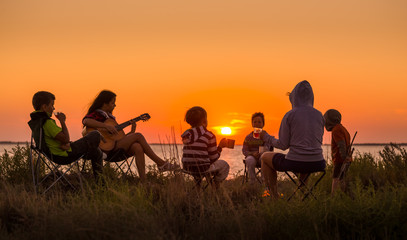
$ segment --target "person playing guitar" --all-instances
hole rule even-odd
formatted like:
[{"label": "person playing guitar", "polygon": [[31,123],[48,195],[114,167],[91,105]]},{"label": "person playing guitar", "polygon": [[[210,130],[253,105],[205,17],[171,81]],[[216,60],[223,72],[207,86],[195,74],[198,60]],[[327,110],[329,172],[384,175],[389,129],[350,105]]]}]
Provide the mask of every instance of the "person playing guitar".
[{"label": "person playing guitar", "polygon": [[112,113],[116,105],[116,94],[107,90],[103,90],[98,95],[93,102],[88,110],[87,115],[83,118],[82,122],[85,128],[83,134],[85,134],[92,129],[96,129],[100,131],[105,138],[105,142],[101,142],[100,147],[108,156],[108,162],[109,160],[109,154],[121,149],[125,152],[127,157],[135,156],[138,171],[140,179],[142,182],[146,180],[145,167],[145,154],[157,164],[159,171],[170,171],[179,169],[179,165],[171,163],[160,158],[152,149],[142,134],[138,132],[136,132],[137,120],[147,120],[151,117],[147,114],[144,114],[137,118],[130,120],[127,125],[131,125],[131,129],[129,133],[125,134],[118,125],[115,118]]}]

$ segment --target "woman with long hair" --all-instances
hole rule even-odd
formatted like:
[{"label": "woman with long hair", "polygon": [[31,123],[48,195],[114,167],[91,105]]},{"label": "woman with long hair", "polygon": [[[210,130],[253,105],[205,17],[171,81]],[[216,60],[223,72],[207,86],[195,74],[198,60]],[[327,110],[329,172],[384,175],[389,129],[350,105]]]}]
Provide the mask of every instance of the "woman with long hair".
[{"label": "woman with long hair", "polygon": [[[157,164],[159,171],[168,171],[175,170],[179,168],[178,164],[173,164],[160,158],[160,157],[156,155],[142,134],[136,131],[136,122],[131,120],[131,130],[122,138],[116,141],[114,148],[110,151],[106,152],[109,161],[109,154],[121,149],[125,152],[126,157],[135,156],[138,171],[140,179],[142,182],[146,180],[145,167],[145,154]],[[118,134],[117,129],[112,125],[106,123],[106,120],[111,119],[115,120],[116,119],[112,113],[116,105],[116,94],[108,90],[103,90],[97,96],[89,108],[87,113],[82,122],[85,127],[98,129],[102,129],[113,135]]]}]

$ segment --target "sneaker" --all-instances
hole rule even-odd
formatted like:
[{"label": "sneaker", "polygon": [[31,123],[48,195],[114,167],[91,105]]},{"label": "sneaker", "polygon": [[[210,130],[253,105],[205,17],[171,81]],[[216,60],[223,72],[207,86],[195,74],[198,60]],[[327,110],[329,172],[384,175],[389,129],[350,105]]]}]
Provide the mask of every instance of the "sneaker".
[{"label": "sneaker", "polygon": [[158,166],[158,170],[161,172],[170,171],[179,170],[180,168],[180,166],[179,165],[175,163],[173,164],[167,161],[167,162],[162,165],[163,166]]},{"label": "sneaker", "polygon": [[269,190],[266,189],[266,191],[265,189],[262,195],[263,198],[267,198],[271,196]]}]

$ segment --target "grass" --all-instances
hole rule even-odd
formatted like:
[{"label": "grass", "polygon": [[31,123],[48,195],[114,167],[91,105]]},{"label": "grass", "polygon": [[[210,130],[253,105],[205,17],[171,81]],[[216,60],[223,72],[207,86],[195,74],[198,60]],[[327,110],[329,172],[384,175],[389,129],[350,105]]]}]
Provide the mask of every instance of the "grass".
[{"label": "grass", "polygon": [[[142,185],[135,179],[123,178],[114,168],[106,168],[106,186],[102,187],[95,184],[90,176],[81,191],[69,191],[58,188],[44,195],[34,193],[31,181],[31,171],[27,160],[28,146],[18,146],[10,153],[6,152],[0,158],[0,239],[191,239],[391,239],[404,239],[407,233],[407,155],[405,150],[396,145],[389,145],[381,152],[379,161],[368,154],[357,155],[349,170],[347,178],[347,192],[330,197],[331,171],[332,166],[328,166],[327,174],[316,190],[317,200],[310,198],[303,202],[295,198],[288,203],[284,199],[273,201],[260,198],[262,187],[241,186],[242,176],[238,175],[224,183],[218,193],[208,189],[203,192],[196,192],[193,181],[179,174],[160,174],[154,168],[150,168],[147,175],[148,183]],[[279,184],[279,188],[285,196],[291,191],[293,186],[283,179]]]}]

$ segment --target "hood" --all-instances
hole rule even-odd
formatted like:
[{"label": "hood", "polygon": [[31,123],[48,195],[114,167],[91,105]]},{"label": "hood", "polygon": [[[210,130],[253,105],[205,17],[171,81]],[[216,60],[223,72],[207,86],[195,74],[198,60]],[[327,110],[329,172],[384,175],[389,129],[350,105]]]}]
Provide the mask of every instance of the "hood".
[{"label": "hood", "polygon": [[33,120],[46,119],[50,118],[49,114],[43,111],[35,111],[30,114],[31,120]]},{"label": "hood", "polygon": [[199,126],[199,127],[192,128],[187,130],[181,135],[182,141],[185,144],[191,144],[198,140],[207,130],[203,126]]},{"label": "hood", "polygon": [[46,144],[45,139],[42,135],[42,127],[44,123],[45,123],[47,119],[51,119],[48,113],[41,111],[35,111],[30,114],[31,119],[28,123],[29,126],[32,132],[32,137],[35,141],[35,145],[41,150],[48,156],[51,156],[49,149]]},{"label": "hood", "polygon": [[340,112],[334,109],[330,109],[324,114],[325,122],[325,127],[328,131],[332,131],[333,127],[337,126],[336,125],[341,123],[341,116]]},{"label": "hood", "polygon": [[37,133],[46,121],[46,120],[51,118],[49,116],[46,112],[40,111],[35,111],[30,114],[31,119],[28,123],[32,131]]},{"label": "hood", "polygon": [[292,105],[292,108],[296,107],[305,106],[309,106],[313,107],[314,101],[314,96],[312,88],[309,82],[305,80],[296,85],[291,93],[290,92],[289,98]]}]

